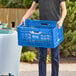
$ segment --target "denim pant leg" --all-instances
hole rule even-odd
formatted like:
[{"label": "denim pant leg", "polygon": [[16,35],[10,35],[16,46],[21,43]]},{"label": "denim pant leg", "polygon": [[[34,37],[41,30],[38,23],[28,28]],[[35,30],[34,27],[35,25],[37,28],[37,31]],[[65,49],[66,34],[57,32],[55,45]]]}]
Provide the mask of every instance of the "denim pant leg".
[{"label": "denim pant leg", "polygon": [[39,48],[39,76],[46,76],[46,60],[47,52],[47,48]]},{"label": "denim pant leg", "polygon": [[58,46],[55,48],[51,49],[51,54],[52,58],[51,56],[52,65],[52,69],[51,76],[58,76],[59,70],[59,57],[60,59],[59,50],[59,46]]}]

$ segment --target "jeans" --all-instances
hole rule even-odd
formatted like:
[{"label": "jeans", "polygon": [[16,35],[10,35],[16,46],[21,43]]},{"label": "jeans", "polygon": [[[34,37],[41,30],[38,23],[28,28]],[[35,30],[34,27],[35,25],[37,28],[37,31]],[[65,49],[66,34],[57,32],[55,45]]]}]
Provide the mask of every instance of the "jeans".
[{"label": "jeans", "polygon": [[[52,67],[51,76],[58,76],[59,70],[59,57],[60,59],[59,50],[59,46],[55,47],[57,48],[52,48],[51,51],[51,57]],[[39,76],[46,76],[46,62],[47,52],[47,48],[41,48],[43,47],[39,48]]]}]

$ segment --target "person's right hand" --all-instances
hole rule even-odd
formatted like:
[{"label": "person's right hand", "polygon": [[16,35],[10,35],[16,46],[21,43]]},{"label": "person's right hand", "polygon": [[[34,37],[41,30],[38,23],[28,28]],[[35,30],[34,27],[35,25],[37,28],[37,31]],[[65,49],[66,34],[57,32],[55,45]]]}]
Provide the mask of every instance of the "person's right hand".
[{"label": "person's right hand", "polygon": [[25,22],[26,18],[24,17],[23,17],[20,23],[21,23],[21,24]]}]

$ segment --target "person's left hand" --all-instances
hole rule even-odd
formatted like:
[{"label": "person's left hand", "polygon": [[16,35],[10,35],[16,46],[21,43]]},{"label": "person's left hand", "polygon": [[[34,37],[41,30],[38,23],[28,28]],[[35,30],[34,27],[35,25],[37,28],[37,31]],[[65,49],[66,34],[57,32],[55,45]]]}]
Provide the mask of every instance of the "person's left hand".
[{"label": "person's left hand", "polygon": [[62,27],[63,21],[61,18],[57,23],[59,29]]}]

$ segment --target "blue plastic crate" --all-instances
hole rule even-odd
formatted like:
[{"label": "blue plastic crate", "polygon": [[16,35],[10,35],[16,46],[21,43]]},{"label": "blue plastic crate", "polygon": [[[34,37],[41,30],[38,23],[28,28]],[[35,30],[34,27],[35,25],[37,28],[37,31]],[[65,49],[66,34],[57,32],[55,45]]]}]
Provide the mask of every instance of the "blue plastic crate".
[{"label": "blue plastic crate", "polygon": [[58,28],[57,21],[53,21],[41,20],[31,20],[27,19],[25,22],[25,26],[23,26],[24,24],[19,25],[17,28],[18,34],[18,44],[22,46],[29,46],[38,47],[53,48],[57,47],[63,40],[63,25],[59,30]]}]

